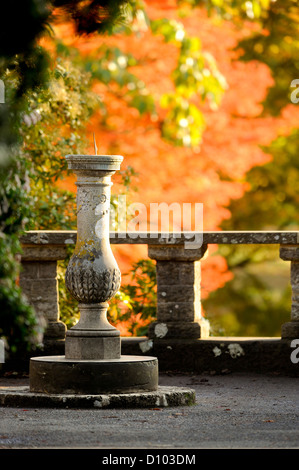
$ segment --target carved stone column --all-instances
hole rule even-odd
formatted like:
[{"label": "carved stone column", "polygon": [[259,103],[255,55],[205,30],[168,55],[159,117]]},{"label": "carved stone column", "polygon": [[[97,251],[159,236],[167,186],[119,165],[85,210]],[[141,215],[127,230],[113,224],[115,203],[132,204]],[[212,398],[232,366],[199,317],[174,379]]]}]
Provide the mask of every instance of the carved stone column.
[{"label": "carved stone column", "polygon": [[52,394],[77,394],[126,393],[146,391],[156,391],[158,387],[158,361],[156,357],[134,356],[121,356],[120,332],[108,322],[106,314],[109,300],[115,295],[120,286],[121,275],[110,246],[109,235],[109,220],[111,175],[119,169],[123,156],[88,156],[72,155],[67,157],[69,167],[77,175],[77,237],[75,249],[68,265],[65,278],[67,288],[79,303],[80,315],[79,321],[74,327],[67,331],[65,343],[65,356],[54,356],[30,358],[30,392]]},{"label": "carved stone column", "polygon": [[67,156],[69,168],[77,175],[77,240],[75,249],[68,265],[65,278],[67,287],[70,292],[79,302],[80,318],[79,322],[67,332],[66,338],[65,353],[66,358],[75,359],[111,359],[120,357],[120,332],[109,323],[106,315],[109,301],[116,293],[120,286],[121,275],[111,249],[109,239],[109,220],[111,177],[120,166],[123,157],[119,156],[108,157]]},{"label": "carved stone column", "polygon": [[148,246],[148,253],[149,257],[156,260],[157,280],[157,321],[150,326],[149,333],[149,338],[184,339],[205,338],[209,336],[209,322],[202,317],[201,310],[200,290],[201,288],[201,259],[204,255],[207,249],[206,245],[198,249],[187,249],[183,246]]},{"label": "carved stone column", "polygon": [[292,339],[299,338],[299,245],[280,245],[280,257],[284,260],[291,262],[290,278],[292,290],[291,320],[291,321],[286,323],[282,325],[281,331],[281,335],[282,339]]}]

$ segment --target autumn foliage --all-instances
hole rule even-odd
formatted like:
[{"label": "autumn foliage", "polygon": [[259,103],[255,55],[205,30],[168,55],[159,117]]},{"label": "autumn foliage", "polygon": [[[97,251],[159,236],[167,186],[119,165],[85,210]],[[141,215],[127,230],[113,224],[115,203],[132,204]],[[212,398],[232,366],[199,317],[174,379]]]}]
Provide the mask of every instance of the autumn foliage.
[{"label": "autumn foliage", "polygon": [[[72,25],[59,18],[54,27],[56,38],[73,51],[77,50],[82,61],[89,65],[93,78],[93,91],[99,96],[103,106],[98,108],[86,126],[86,136],[90,144],[85,153],[93,153],[93,133],[95,133],[99,154],[120,154],[124,156],[123,167],[132,167],[137,174],[133,183],[139,190],[130,192],[130,200],[148,205],[153,202],[204,203],[204,230],[219,230],[223,220],[230,218],[229,204],[232,200],[240,198],[248,188],[245,178],[247,172],[256,165],[263,165],[272,158],[261,149],[261,145],[268,145],[277,135],[287,133],[298,121],[298,112],[293,105],[287,106],[280,117],[263,115],[261,103],[273,81],[268,67],[256,61],[245,63],[239,60],[238,42],[251,34],[256,26],[251,22],[244,22],[241,29],[232,22],[209,17],[204,9],[180,10],[175,1],[160,1],[148,0],[144,3],[150,21],[165,18],[181,23],[189,37],[197,38],[202,49],[214,57],[219,71],[225,80],[224,93],[217,107],[196,94],[191,101],[202,111],[204,118],[202,139],[192,146],[176,145],[161,134],[161,127],[167,115],[162,96],[175,92],[173,73],[177,66],[178,48],[171,41],[167,42],[162,34],[154,34],[142,17],[132,34],[94,35],[86,37],[75,36]],[[203,263],[203,296],[225,284],[231,277],[224,258],[216,253],[216,247],[209,247],[209,255]],[[147,257],[146,246],[113,246],[113,249],[122,273],[127,273],[134,262]],[[108,48],[119,52],[112,58],[107,55],[106,60],[110,81],[95,71]],[[131,73],[135,81],[125,82],[121,87],[112,77],[116,68]],[[132,103],[132,89],[140,87],[144,101]],[[70,178],[60,181],[59,186],[75,191],[74,178]],[[119,190],[115,176],[115,192]],[[49,41],[47,47],[52,47]]]}]

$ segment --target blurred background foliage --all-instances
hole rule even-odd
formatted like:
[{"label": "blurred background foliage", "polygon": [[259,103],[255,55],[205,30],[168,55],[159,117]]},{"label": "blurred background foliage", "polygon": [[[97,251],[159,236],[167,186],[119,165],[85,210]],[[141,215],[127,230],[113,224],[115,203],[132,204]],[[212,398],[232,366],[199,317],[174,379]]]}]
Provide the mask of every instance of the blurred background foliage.
[{"label": "blurred background foliage", "polygon": [[[228,265],[235,277],[223,288],[212,294],[205,304],[206,309],[213,312],[211,319],[215,319],[214,330],[216,334],[224,334],[228,331],[234,334],[244,336],[280,336],[280,325],[290,319],[291,291],[289,280],[289,264],[279,260],[278,247],[264,246],[242,247],[221,247],[218,251],[228,259]],[[250,188],[241,199],[231,201],[229,208],[232,216],[221,224],[222,230],[298,230],[299,218],[297,209],[299,201],[298,186],[298,129],[289,129],[288,135],[280,135],[267,146],[263,146],[263,151],[271,157],[269,162],[264,165],[252,168],[245,176]],[[269,88],[263,103],[262,115],[279,116],[291,102],[292,80],[297,78],[299,70],[298,41],[299,8],[297,2],[293,0],[269,2],[246,2],[247,6],[252,4],[252,13],[248,16],[253,17],[258,13],[261,29],[245,40],[240,41],[238,48],[242,51],[239,59],[247,62],[253,60],[266,64],[271,72],[273,83]]]},{"label": "blurred background foliage", "polygon": [[[33,312],[16,284],[19,270],[19,237],[25,229],[74,229],[76,222],[74,215],[74,194],[57,183],[68,174],[64,156],[69,153],[82,153],[90,145],[85,132],[87,122],[95,112],[100,112],[102,129],[109,128],[109,104],[103,93],[95,93],[93,86],[96,80],[109,93],[138,111],[140,116],[149,115],[153,122],[158,122],[162,138],[173,146],[196,148],[202,141],[205,125],[205,108],[216,110],[227,88],[225,77],[219,71],[215,59],[203,48],[199,38],[188,35],[181,22],[164,18],[151,20],[147,14],[146,3],[138,0],[109,1],[89,0],[22,0],[16,9],[14,2],[6,2],[2,8],[0,22],[0,77],[5,84],[5,104],[0,104],[0,251],[2,261],[0,287],[0,335],[6,339],[12,353],[38,345],[40,329]],[[287,266],[279,261],[277,249],[272,247],[221,246],[217,252],[226,259],[234,278],[202,301],[214,335],[279,335],[281,323],[289,319],[290,301]],[[204,8],[210,14],[226,21],[233,21],[240,29],[246,21],[255,25],[250,35],[237,46],[242,52],[238,60],[262,62],[271,72],[274,81],[263,103],[262,115],[278,116],[290,102],[290,82],[298,74],[298,29],[299,7],[295,1],[243,0],[177,0],[177,9]],[[227,207],[231,215],[219,228],[226,230],[296,230],[298,226],[297,162],[298,130],[294,129],[287,135],[279,136],[264,151],[272,156],[270,163],[252,168],[244,177],[249,189],[242,198],[233,200]],[[103,43],[100,49],[82,55],[79,50],[54,37],[53,27],[58,21],[72,24],[77,35],[101,34],[122,36],[136,35],[144,23],[154,35],[173,45],[177,54],[177,66],[170,73],[172,90],[161,93],[159,104],[145,84],[134,71],[134,67],[142,65],[134,55],[121,48],[122,41],[113,46]],[[126,322],[129,334],[145,334],[147,326],[155,316],[155,266],[150,260],[141,260],[133,265],[129,282],[124,285],[111,304],[110,319],[116,324]],[[64,289],[63,276],[65,262],[58,268],[62,319],[71,327],[78,313],[76,305]],[[134,168],[128,168],[121,172],[118,193],[129,194],[133,187]],[[44,38],[52,43],[52,54],[40,42]],[[117,193],[111,202],[117,205]]]}]

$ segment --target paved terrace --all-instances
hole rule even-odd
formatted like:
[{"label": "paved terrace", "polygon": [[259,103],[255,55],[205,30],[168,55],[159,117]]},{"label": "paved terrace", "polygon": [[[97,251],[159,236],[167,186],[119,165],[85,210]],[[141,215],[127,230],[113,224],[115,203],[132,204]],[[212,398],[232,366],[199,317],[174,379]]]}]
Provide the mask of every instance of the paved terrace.
[{"label": "paved terrace", "polygon": [[[204,374],[199,375],[187,374],[182,375],[160,374],[160,385],[187,387],[196,390],[196,404],[192,406],[172,407],[155,407],[147,409],[78,409],[28,408],[28,406],[0,408],[0,449],[75,449],[102,449],[101,454],[96,454],[97,464],[101,464],[100,456],[112,454],[114,449],[121,449],[129,451],[128,455],[135,457],[134,449],[145,449],[150,455],[153,450],[158,450],[161,456],[166,449],[174,450],[185,449],[188,456],[192,456],[194,449],[299,449],[299,418],[298,379],[285,376],[231,373],[222,375]],[[3,385],[23,386],[29,379],[0,379],[0,390]],[[197,467],[205,454],[198,452],[196,456]],[[114,455],[127,455],[119,451]],[[218,455],[213,454],[213,463]],[[0,458],[6,456],[0,452]]]}]

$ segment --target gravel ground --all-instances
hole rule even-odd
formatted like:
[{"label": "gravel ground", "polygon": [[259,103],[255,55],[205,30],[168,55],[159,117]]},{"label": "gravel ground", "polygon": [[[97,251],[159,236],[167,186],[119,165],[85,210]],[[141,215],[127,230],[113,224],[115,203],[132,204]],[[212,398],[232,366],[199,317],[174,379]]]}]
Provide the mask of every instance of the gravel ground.
[{"label": "gravel ground", "polygon": [[[76,409],[0,408],[0,449],[102,449],[106,451],[110,449],[151,449],[155,450],[204,449],[299,449],[299,419],[298,378],[241,374],[232,373],[224,375],[160,375],[160,385],[189,387],[195,389],[197,400],[196,405],[168,408],[134,409]],[[26,385],[29,379],[8,379],[0,378],[0,385]]]}]

